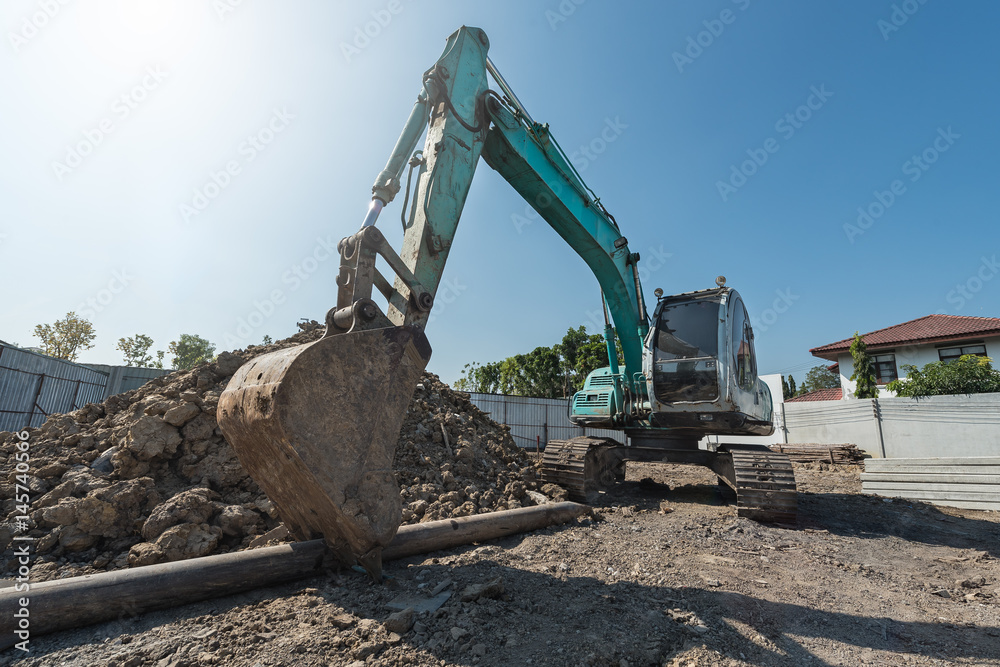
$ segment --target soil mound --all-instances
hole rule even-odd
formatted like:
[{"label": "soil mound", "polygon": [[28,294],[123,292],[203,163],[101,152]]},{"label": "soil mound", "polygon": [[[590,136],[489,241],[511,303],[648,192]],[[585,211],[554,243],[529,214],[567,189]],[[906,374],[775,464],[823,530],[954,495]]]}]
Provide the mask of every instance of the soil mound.
[{"label": "soil mound", "polygon": [[[18,472],[16,454],[24,452],[20,434],[0,432],[0,499],[4,503],[0,517],[0,546],[8,555],[14,534],[33,536],[36,556],[31,576],[37,580],[171,561],[242,549],[267,541],[260,536],[282,532],[277,510],[245,471],[216,423],[217,400],[240,365],[260,354],[316,340],[324,333],[320,323],[300,323],[301,332],[274,344],[221,353],[215,361],[158,378],[141,387],[64,415],[52,415],[40,428],[27,430],[28,473]],[[514,442],[507,427],[499,425],[472,404],[467,395],[453,391],[432,374],[426,373],[417,387],[398,440],[394,469],[404,505],[404,524],[455,517],[535,504],[540,500],[533,461]],[[4,573],[16,570],[16,559],[3,562]]]}]

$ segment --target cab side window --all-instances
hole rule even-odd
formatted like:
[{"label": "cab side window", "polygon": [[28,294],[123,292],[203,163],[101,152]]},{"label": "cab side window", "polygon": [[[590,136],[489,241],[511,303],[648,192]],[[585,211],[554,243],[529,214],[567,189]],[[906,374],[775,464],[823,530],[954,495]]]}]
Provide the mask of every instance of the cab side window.
[{"label": "cab side window", "polygon": [[756,374],[756,363],[753,344],[753,336],[750,322],[742,302],[736,304],[732,330],[733,336],[733,347],[735,358],[734,369],[738,386],[747,391],[752,391]]}]

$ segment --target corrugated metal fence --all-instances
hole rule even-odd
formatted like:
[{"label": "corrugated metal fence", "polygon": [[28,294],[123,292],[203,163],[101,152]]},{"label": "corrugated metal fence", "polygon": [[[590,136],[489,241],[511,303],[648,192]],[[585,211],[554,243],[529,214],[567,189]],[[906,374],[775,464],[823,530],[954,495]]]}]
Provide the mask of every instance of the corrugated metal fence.
[{"label": "corrugated metal fence", "polygon": [[516,443],[522,447],[533,450],[540,444],[543,449],[548,440],[566,439],[586,435],[614,438],[623,443],[626,437],[620,431],[579,427],[570,423],[568,413],[569,399],[552,399],[480,393],[470,393],[471,401],[479,408],[490,415],[493,420],[499,423],[508,425]]},{"label": "corrugated metal fence", "polygon": [[121,393],[138,388],[155,378],[173,372],[173,369],[161,369],[91,364],[80,364],[107,375],[107,387],[104,398],[114,394]]},{"label": "corrugated metal fence", "polygon": [[153,378],[171,372],[167,370],[106,366],[89,367],[0,343],[0,431],[13,431],[24,428],[41,426],[50,414],[66,413],[93,402],[101,402],[111,395],[139,387]]},{"label": "corrugated metal fence", "polygon": [[0,431],[12,431],[23,428],[40,426],[49,414],[67,412],[89,403],[102,401],[108,377],[103,374],[80,365],[8,346],[0,346]]}]

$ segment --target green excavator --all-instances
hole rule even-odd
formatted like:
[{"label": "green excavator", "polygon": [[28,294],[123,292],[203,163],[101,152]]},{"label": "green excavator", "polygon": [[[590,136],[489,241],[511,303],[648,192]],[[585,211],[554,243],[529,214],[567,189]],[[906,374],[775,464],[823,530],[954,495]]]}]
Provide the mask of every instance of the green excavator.
[{"label": "green excavator", "polygon": [[[381,570],[381,549],[391,541],[401,521],[401,503],[391,464],[404,415],[432,351],[424,331],[480,157],[523,197],[589,266],[601,285],[609,366],[591,373],[571,402],[571,420],[578,425],[620,430],[623,439],[584,437],[548,442],[543,455],[542,479],[567,487],[571,498],[585,501],[623,479],[626,460],[706,465],[736,494],[738,515],[766,521],[795,522],[796,486],[788,458],[759,445],[698,445],[705,435],[767,435],[773,432],[771,393],[757,375],[751,323],[741,296],[719,277],[714,288],[666,297],[658,288],[652,319],[647,312],[638,271],[639,253],[632,253],[616,221],[582,179],[545,124],[535,122],[488,57],[489,40],[483,30],[464,26],[449,37],[443,54],[423,76],[422,87],[389,160],[374,183],[371,202],[359,232],[341,240],[337,304],[327,312],[325,335],[318,341],[259,356],[237,371],[219,401],[219,424],[249,474],[269,496],[292,535],[301,540],[322,536],[344,563],[359,563],[377,578]],[[405,177],[406,187],[401,217],[405,229],[401,252],[395,252],[375,225],[380,213],[400,192]],[[386,278],[375,266],[380,256],[395,275]],[[384,310],[371,298],[376,289],[388,304]],[[619,365],[616,338],[624,356]],[[426,131],[423,150],[415,149]]]}]

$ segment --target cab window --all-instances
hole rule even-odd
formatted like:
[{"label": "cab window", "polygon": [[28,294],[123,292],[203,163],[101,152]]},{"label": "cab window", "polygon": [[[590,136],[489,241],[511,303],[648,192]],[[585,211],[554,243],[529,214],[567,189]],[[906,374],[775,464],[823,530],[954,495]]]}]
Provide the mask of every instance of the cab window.
[{"label": "cab window", "polygon": [[732,324],[733,358],[735,375],[738,386],[747,391],[752,391],[756,376],[756,363],[753,344],[753,336],[750,322],[742,302],[737,302],[734,308],[734,316]]}]

